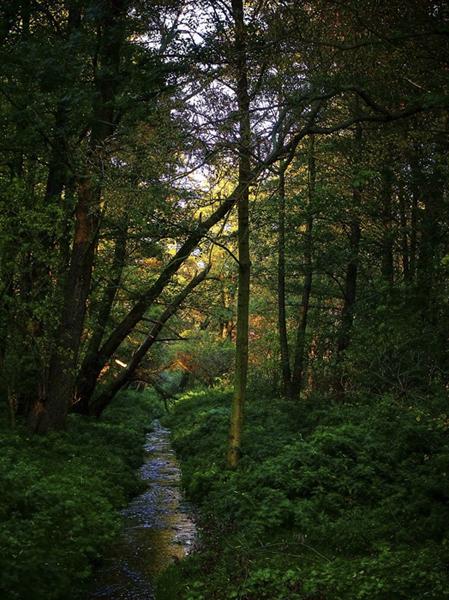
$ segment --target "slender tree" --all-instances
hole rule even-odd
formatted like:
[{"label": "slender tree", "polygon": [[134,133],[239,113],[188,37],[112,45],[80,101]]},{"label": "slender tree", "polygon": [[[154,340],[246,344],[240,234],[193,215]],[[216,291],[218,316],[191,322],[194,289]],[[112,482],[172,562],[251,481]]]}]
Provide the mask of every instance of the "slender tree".
[{"label": "slender tree", "polygon": [[232,0],[232,11],[234,22],[234,67],[236,75],[237,91],[237,99],[239,115],[239,142],[238,147],[239,157],[238,188],[238,252],[239,268],[237,308],[235,373],[234,388],[231,410],[228,453],[228,466],[234,469],[237,465],[241,454],[241,441],[246,395],[248,364],[249,299],[250,291],[249,213],[249,187],[252,179],[250,154],[251,146],[250,97],[249,99],[246,47],[246,31],[243,0]]}]

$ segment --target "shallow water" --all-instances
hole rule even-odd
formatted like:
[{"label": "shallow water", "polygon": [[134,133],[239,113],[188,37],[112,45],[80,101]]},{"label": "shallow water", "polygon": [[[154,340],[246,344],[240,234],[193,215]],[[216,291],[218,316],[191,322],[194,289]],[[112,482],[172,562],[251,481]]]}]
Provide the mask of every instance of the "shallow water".
[{"label": "shallow water", "polygon": [[180,487],[180,468],[170,442],[170,432],[155,421],[153,431],[147,434],[145,446],[145,459],[140,471],[141,478],[148,483],[148,489],[133,500],[123,512],[125,523],[121,537],[114,546],[113,551],[95,577],[90,599],[133,600],[154,600],[152,581],[171,563],[184,557],[192,550],[195,539],[196,529],[188,505],[183,499]]}]

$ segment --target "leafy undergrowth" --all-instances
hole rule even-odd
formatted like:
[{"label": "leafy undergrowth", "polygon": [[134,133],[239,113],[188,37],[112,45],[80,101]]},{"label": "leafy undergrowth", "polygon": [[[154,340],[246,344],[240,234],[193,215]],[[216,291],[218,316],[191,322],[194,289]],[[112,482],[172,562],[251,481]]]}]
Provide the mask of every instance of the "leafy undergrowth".
[{"label": "leafy undergrowth", "polygon": [[449,546],[448,537],[449,507],[449,454],[448,419],[442,408],[445,398],[433,399],[433,413],[402,404],[389,397],[340,405],[318,398],[303,402],[294,410],[284,400],[253,398],[248,402],[244,455],[236,473],[225,470],[224,460],[229,413],[230,395],[224,392],[208,391],[188,394],[179,401],[166,423],[173,429],[174,445],[182,463],[184,485],[188,496],[199,508],[199,519],[203,531],[200,550],[193,556],[168,569],[158,583],[159,600],[185,599],[192,600],[229,599],[252,600],[441,600],[449,597]]},{"label": "leafy undergrowth", "polygon": [[67,431],[46,436],[29,436],[24,428],[19,425],[14,431],[10,429],[5,420],[1,420],[0,483],[0,597],[5,600],[54,600],[83,597],[84,588],[93,566],[100,558],[105,547],[112,542],[120,529],[121,519],[118,509],[124,506],[129,498],[140,490],[141,484],[136,475],[136,469],[141,463],[144,434],[159,409],[157,400],[150,395],[126,392],[113,403],[100,421],[70,415]]}]

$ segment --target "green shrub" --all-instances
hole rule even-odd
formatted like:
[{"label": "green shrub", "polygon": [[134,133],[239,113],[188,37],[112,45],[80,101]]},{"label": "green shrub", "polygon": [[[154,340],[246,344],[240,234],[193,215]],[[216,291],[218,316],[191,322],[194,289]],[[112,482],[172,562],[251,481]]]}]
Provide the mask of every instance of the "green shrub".
[{"label": "green shrub", "polygon": [[167,422],[172,429],[176,448],[182,462],[183,480],[187,495],[198,505],[202,537],[199,551],[160,579],[159,598],[213,599],[334,600],[437,600],[449,597],[449,545],[447,531],[449,516],[449,459],[448,420],[439,396],[400,402],[392,396],[354,399],[346,404],[331,405],[326,398],[315,397],[295,407],[282,400],[250,397],[247,408],[243,455],[238,471],[227,471],[224,464],[231,393],[210,391],[189,394],[179,401]]},{"label": "green shrub", "polygon": [[113,541],[121,526],[121,519],[118,509],[124,506],[129,498],[138,492],[141,485],[136,475],[136,468],[141,464],[143,437],[158,409],[158,403],[150,395],[127,392],[115,401],[100,422],[72,415],[67,431],[46,436],[31,436],[20,426],[12,432],[3,421],[0,458],[0,549],[0,598],[7,600],[52,600],[81,597],[94,563],[100,559],[105,547]]}]

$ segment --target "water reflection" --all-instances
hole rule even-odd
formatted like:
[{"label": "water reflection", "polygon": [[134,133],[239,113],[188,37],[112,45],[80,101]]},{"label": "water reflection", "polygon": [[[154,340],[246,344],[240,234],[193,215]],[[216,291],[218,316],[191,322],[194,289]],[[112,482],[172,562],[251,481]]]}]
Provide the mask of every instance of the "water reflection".
[{"label": "water reflection", "polygon": [[125,519],[125,526],[121,537],[115,545],[111,556],[106,559],[104,567],[97,573],[90,598],[118,600],[154,600],[151,581],[174,560],[182,559],[192,549],[196,534],[195,527],[187,504],[183,499],[180,487],[181,475],[179,465],[170,443],[169,432],[156,421],[152,432],[147,435],[145,446],[145,461],[141,468],[141,478],[148,483],[148,489],[142,494],[134,499],[123,512]]}]

